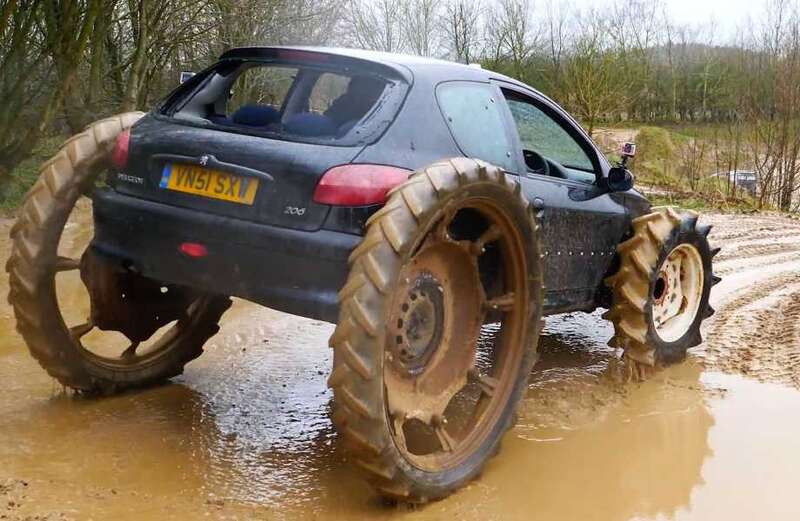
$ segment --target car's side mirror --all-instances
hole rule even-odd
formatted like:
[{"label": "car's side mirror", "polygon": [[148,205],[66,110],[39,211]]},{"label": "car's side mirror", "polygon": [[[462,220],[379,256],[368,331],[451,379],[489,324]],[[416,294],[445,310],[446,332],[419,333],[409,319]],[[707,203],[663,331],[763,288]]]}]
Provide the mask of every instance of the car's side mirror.
[{"label": "car's side mirror", "polygon": [[628,169],[621,165],[615,166],[610,169],[607,178],[607,185],[609,190],[613,192],[623,192],[632,189],[634,185],[634,178],[632,174]]}]

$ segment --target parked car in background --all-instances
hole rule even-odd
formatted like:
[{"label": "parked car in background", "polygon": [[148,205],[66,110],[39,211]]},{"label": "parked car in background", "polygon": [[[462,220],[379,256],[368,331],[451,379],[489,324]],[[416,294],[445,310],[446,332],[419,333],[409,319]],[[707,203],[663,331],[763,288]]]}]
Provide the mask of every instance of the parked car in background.
[{"label": "parked car in background", "polygon": [[757,175],[755,171],[751,170],[733,170],[726,172],[720,172],[713,174],[714,177],[723,178],[727,178],[730,184],[745,191],[752,196],[756,196],[757,186]]}]

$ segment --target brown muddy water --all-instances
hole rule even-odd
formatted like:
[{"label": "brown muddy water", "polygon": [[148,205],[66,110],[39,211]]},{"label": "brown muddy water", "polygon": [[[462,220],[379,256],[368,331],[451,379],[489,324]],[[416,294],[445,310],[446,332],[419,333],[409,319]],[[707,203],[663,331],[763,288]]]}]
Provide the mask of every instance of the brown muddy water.
[{"label": "brown muddy water", "polygon": [[[705,325],[706,343],[695,349],[686,362],[663,371],[643,384],[621,384],[606,376],[618,353],[605,346],[612,329],[596,313],[550,317],[541,342],[542,359],[534,370],[516,428],[506,435],[501,453],[489,463],[481,477],[451,497],[419,508],[388,505],[377,498],[345,461],[328,416],[332,396],[325,383],[332,357],[326,343],[333,326],[278,313],[239,300],[224,318],[222,331],[211,340],[203,356],[189,365],[184,375],[161,387],[104,399],[80,398],[66,392],[40,369],[15,331],[9,306],[0,303],[0,519],[292,519],[639,520],[800,520],[800,222],[779,217],[711,216],[704,219],[716,225],[711,241],[724,247],[716,267],[725,278],[712,297],[718,314]],[[66,239],[77,245],[91,235],[86,212],[68,227]],[[8,256],[8,221],[0,223],[0,260]],[[65,302],[78,313],[86,306],[77,289]],[[0,293],[7,294],[7,280],[0,278]]]}]

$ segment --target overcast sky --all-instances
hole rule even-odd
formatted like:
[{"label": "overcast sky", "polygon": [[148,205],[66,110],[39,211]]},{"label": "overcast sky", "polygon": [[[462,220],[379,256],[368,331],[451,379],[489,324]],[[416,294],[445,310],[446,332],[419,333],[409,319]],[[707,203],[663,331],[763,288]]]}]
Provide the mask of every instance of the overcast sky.
[{"label": "overcast sky", "polygon": [[696,21],[702,23],[714,20],[730,28],[734,27],[748,16],[757,14],[756,10],[765,8],[766,0],[665,0],[670,13],[676,21],[683,23],[690,23]]},{"label": "overcast sky", "polygon": [[[723,38],[732,36],[736,29],[742,25],[748,17],[758,17],[760,11],[764,10],[768,0],[664,0],[671,18],[681,24],[701,24],[705,25],[712,21],[714,22],[715,31],[719,31],[718,36]],[[601,5],[609,0],[567,0],[567,2],[582,7],[587,7]]]}]

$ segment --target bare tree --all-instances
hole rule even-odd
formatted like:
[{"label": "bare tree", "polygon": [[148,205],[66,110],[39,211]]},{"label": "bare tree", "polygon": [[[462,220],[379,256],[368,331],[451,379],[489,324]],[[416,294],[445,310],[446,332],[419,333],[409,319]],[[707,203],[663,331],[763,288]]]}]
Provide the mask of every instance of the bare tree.
[{"label": "bare tree", "polygon": [[448,0],[445,5],[441,21],[444,37],[444,44],[448,51],[449,57],[456,61],[464,63],[472,63],[477,57],[479,42],[478,34],[482,7],[478,0],[473,1],[467,0]]},{"label": "bare tree", "polygon": [[534,49],[538,43],[539,35],[532,32],[531,0],[501,0],[487,9],[484,33],[484,58],[493,69],[503,69],[510,74],[524,81],[530,75],[528,65]]},{"label": "bare tree", "polygon": [[550,73],[547,75],[550,88],[554,90],[561,88],[561,77],[565,56],[568,50],[567,43],[570,37],[568,22],[568,13],[566,4],[562,0],[559,4],[553,0],[549,0],[546,5],[545,12],[545,18],[543,22],[544,28],[544,46],[546,50]]},{"label": "bare tree", "polygon": [[[0,6],[3,33],[2,37],[0,69],[2,96],[0,115],[0,179],[31,152],[42,135],[46,133],[54,120],[65,98],[72,89],[94,24],[100,13],[100,0],[63,1],[12,0]],[[25,114],[31,102],[35,102],[35,109]],[[43,61],[46,65],[44,69],[40,68]]]},{"label": "bare tree", "polygon": [[399,52],[405,49],[406,39],[403,27],[403,6],[401,2],[390,0],[348,0],[344,21],[347,36],[353,45],[360,48],[388,52]]},{"label": "bare tree", "polygon": [[610,113],[620,111],[627,101],[626,95],[630,81],[627,75],[621,73],[618,67],[619,57],[615,48],[609,45],[604,39],[607,34],[606,21],[596,12],[587,17],[577,36],[572,49],[572,56],[564,69],[563,96],[567,103],[578,115],[591,135],[597,123]]},{"label": "bare tree", "polygon": [[437,24],[441,15],[441,0],[406,0],[403,4],[402,25],[409,49],[412,53],[422,56],[434,56],[439,52],[441,47]]},{"label": "bare tree", "polygon": [[794,108],[800,103],[800,17],[792,4],[784,0],[775,0],[769,4],[760,31],[754,35],[753,50],[744,57],[745,69],[751,79],[743,92],[744,106],[743,110],[750,126],[750,144],[758,175],[759,207],[771,202],[785,211],[797,206],[797,195],[800,182],[800,125]]}]

